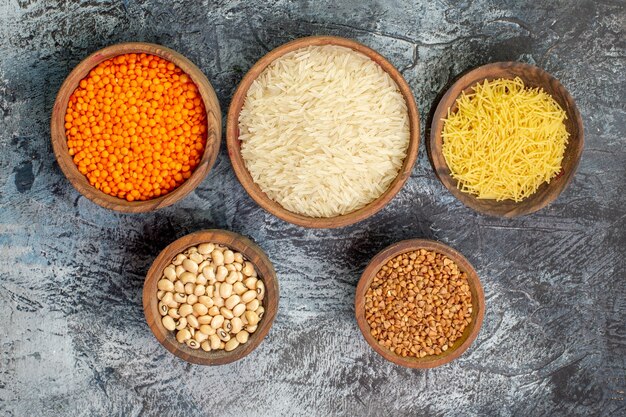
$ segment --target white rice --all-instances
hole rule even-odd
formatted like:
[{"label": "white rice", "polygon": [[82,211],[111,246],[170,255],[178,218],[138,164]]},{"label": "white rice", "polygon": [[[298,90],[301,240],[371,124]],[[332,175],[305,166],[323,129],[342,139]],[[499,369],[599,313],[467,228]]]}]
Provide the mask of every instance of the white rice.
[{"label": "white rice", "polygon": [[291,52],[276,60],[262,72],[250,87],[239,117],[241,152],[247,168],[256,184],[272,199],[289,211],[311,217],[332,217],[349,213],[365,206],[383,194],[397,175],[406,155],[409,139],[409,119],[406,103],[396,84],[382,68],[368,57],[345,47],[331,46],[312,46]]}]

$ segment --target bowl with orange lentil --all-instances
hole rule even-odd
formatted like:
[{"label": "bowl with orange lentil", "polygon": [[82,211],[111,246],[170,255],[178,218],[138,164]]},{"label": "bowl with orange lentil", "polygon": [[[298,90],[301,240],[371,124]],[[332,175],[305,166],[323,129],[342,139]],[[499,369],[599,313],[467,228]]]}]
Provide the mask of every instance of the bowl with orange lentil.
[{"label": "bowl with orange lentil", "polygon": [[80,193],[102,207],[125,212],[145,212],[171,205],[191,192],[207,175],[216,159],[221,139],[221,111],[215,92],[204,74],[189,60],[177,52],[159,45],[135,42],[114,45],[93,53],[76,66],[63,83],[55,100],[51,121],[51,133],[53,149],[61,170]]},{"label": "bowl with orange lentil", "polygon": [[364,271],[358,283],[355,298],[355,312],[358,325],[367,343],[384,358],[399,365],[412,368],[432,368],[448,363],[463,354],[477,337],[484,317],[485,303],[484,294],[478,275],[465,257],[451,247],[432,240],[414,239],[399,242],[388,247],[375,256]]}]

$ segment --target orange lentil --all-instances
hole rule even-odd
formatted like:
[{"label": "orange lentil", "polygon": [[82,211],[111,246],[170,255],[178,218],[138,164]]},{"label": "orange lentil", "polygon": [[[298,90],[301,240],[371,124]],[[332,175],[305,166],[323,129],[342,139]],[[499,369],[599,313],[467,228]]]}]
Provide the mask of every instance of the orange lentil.
[{"label": "orange lentil", "polygon": [[94,187],[110,195],[131,201],[145,200],[166,194],[182,184],[197,167],[206,144],[206,112],[197,87],[183,71],[174,64],[154,55],[139,54],[124,54],[100,63],[80,83],[70,98],[65,117],[65,126],[69,152],[78,168]]}]

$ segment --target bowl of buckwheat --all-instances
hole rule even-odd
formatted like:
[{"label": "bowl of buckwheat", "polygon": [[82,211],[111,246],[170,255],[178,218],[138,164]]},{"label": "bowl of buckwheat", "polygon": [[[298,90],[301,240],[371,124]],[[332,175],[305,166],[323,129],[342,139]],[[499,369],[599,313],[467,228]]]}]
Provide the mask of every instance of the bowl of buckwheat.
[{"label": "bowl of buckwheat", "polygon": [[412,368],[431,368],[443,365],[457,358],[465,352],[478,335],[483,319],[485,307],[484,293],[477,273],[463,255],[445,244],[431,240],[415,239],[398,242],[389,246],[374,257],[364,271],[357,286],[355,298],[355,312],[358,325],[367,343],[384,358],[399,365]]}]

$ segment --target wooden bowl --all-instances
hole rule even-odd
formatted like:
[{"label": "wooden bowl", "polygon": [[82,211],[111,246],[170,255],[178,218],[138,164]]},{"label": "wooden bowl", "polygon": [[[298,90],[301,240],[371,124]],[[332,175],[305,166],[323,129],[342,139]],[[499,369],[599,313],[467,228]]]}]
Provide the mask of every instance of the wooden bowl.
[{"label": "wooden bowl", "polygon": [[[95,52],[78,64],[64,81],[56,97],[51,118],[51,136],[54,153],[60,168],[72,184],[81,194],[102,207],[123,212],[145,212],[169,206],[181,199],[197,187],[209,172],[217,157],[221,139],[221,112],[218,99],[206,76],[189,60],[182,55],[168,48],[154,44],[138,42],[115,44]],[[78,169],[69,153],[65,134],[64,119],[70,97],[81,81],[96,66],[102,62],[119,55],[129,53],[143,53],[155,55],[172,62],[183,70],[195,83],[204,102],[207,118],[207,143],[200,162],[190,177],[176,189],[162,196],[144,201],[130,201],[109,195],[93,187],[85,176]]]},{"label": "wooden bowl", "polygon": [[[358,325],[367,343],[378,353],[386,359],[399,365],[412,368],[433,368],[447,363],[457,358],[464,353],[477,337],[483,320],[485,308],[485,302],[484,293],[478,275],[466,258],[457,251],[446,245],[435,241],[423,239],[412,239],[398,242],[388,247],[376,255],[370,262],[364,271],[358,283],[355,298],[355,312]],[[465,329],[461,337],[454,342],[448,350],[439,355],[427,356],[423,358],[405,357],[400,356],[380,345],[370,332],[370,327],[365,317],[365,295],[378,271],[393,257],[419,249],[437,252],[446,256],[458,265],[459,269],[467,274],[472,300],[472,321]]]},{"label": "wooden bowl", "polygon": [[[436,174],[447,189],[465,205],[479,212],[493,216],[512,217],[533,213],[554,201],[572,180],[583,149],[583,128],[581,116],[572,97],[558,80],[542,69],[528,64],[517,62],[500,62],[482,66],[467,73],[457,80],[448,90],[440,101],[433,116],[428,147],[428,154]],[[519,76],[527,87],[539,87],[552,96],[567,113],[566,128],[570,135],[562,163],[562,172],[548,184],[543,183],[534,194],[519,202],[508,200],[500,201],[477,198],[473,195],[460,191],[457,187],[457,181],[452,177],[442,152],[442,141],[443,121],[447,116],[449,108],[453,114],[457,110],[456,101],[463,91],[467,93],[479,82],[501,78],[512,79]]]},{"label": "wooden bowl", "polygon": [[[143,307],[146,320],[155,337],[166,349],[183,360],[196,364],[205,365],[223,365],[241,359],[254,350],[263,340],[268,333],[273,323],[278,309],[279,293],[279,287],[275,271],[272,264],[262,249],[248,238],[229,231],[212,229],[200,231],[185,236],[175,241],[162,250],[148,271],[143,288]],[[259,278],[263,280],[266,288],[266,292],[263,304],[265,311],[256,331],[250,335],[248,342],[229,352],[223,350],[206,352],[201,349],[194,350],[177,341],[174,332],[168,330],[162,325],[161,316],[158,310],[157,283],[163,275],[163,270],[177,254],[192,246],[206,242],[216,243],[224,245],[243,254],[256,268]]]},{"label": "wooden bowl", "polygon": [[[227,141],[228,153],[237,177],[250,196],[264,209],[282,220],[301,226],[315,228],[336,228],[356,223],[371,216],[380,210],[396,195],[410,175],[417,158],[420,135],[419,115],[413,94],[409,86],[397,69],[382,56],[372,49],[353,40],[331,36],[313,36],[297,39],[287,43],[273,50],[260,59],[249,71],[242,80],[234,95],[229,108],[227,120]],[[276,59],[288,53],[301,48],[321,45],[334,45],[346,47],[366,55],[384,69],[396,83],[406,102],[410,123],[410,137],[406,158],[396,177],[385,192],[379,197],[366,206],[353,212],[335,217],[323,218],[310,217],[288,211],[279,204],[267,196],[253,180],[245,165],[241,152],[241,143],[239,139],[239,115],[244,103],[248,90],[255,79]]]}]

